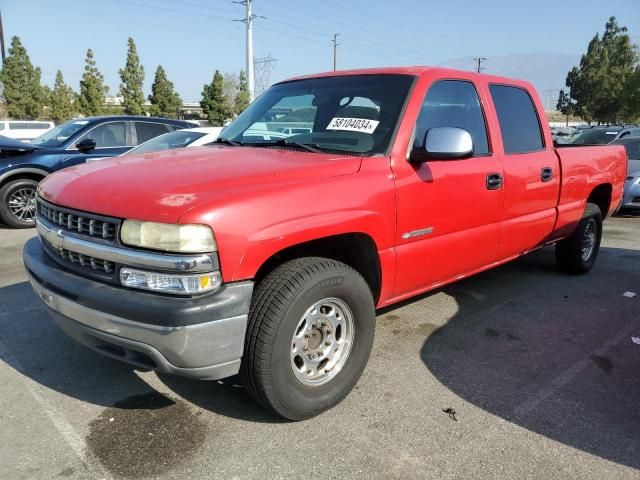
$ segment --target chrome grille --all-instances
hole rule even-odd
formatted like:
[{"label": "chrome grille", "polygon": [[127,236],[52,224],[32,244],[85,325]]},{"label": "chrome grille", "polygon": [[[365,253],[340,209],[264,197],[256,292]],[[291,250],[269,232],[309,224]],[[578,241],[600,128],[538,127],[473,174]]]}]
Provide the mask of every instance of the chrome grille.
[{"label": "chrome grille", "polygon": [[47,243],[47,244],[52,251],[56,253],[64,260],[77,264],[83,267],[91,268],[92,270],[109,274],[113,273],[115,269],[115,265],[113,262],[78,253],[62,248],[57,248]]},{"label": "chrome grille", "polygon": [[38,201],[38,214],[45,218],[50,222],[61,227],[66,230],[73,231],[95,237],[111,240],[116,239],[117,227],[116,223],[85,217],[80,213],[70,213]]}]

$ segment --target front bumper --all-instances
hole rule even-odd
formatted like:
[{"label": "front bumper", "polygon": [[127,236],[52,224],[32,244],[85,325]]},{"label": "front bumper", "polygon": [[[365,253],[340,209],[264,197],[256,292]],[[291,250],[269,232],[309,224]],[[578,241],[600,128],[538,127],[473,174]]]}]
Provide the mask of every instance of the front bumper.
[{"label": "front bumper", "polygon": [[251,281],[228,284],[216,292],[198,297],[172,297],[117,287],[76,275],[63,268],[46,255],[38,238],[33,238],[26,243],[23,254],[24,264],[32,286],[56,322],[67,334],[81,343],[105,355],[122,360],[143,369],[175,374],[195,378],[213,380],[227,377],[238,373],[242,355],[249,307],[253,286]]}]

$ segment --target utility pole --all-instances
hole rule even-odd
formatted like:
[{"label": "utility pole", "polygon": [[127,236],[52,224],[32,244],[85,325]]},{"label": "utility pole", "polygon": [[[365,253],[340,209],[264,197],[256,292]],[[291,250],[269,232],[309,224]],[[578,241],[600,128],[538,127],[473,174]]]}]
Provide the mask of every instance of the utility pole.
[{"label": "utility pole", "polygon": [[339,45],[337,42],[337,38],[339,35],[339,33],[337,33],[333,35],[333,41],[332,39],[333,45],[333,71],[336,71],[337,59],[337,46]]},{"label": "utility pole", "polygon": [[252,0],[233,1],[246,7],[246,17],[241,20],[234,20],[246,23],[246,63],[247,83],[251,103],[255,97],[254,63],[253,52],[253,19],[258,17],[252,13]]},{"label": "utility pole", "polygon": [[478,73],[482,73],[480,72],[486,68],[484,67],[482,67],[482,62],[483,62],[487,60],[487,57],[477,57],[473,59],[476,63],[476,72]]},{"label": "utility pole", "polygon": [[3,32],[2,16],[0,11],[0,44],[1,50],[2,64],[4,65],[5,58],[6,56],[5,49],[4,30]]}]

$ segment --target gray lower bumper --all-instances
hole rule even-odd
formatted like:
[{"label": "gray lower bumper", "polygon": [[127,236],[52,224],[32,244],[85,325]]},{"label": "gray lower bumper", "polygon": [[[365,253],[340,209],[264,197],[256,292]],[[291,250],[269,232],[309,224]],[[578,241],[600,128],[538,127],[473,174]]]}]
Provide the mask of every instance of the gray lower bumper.
[{"label": "gray lower bumper", "polygon": [[39,240],[35,237],[25,244],[23,255],[27,275],[37,295],[45,304],[58,325],[69,335],[85,345],[103,354],[131,363],[138,367],[202,379],[220,379],[237,373],[242,355],[253,282],[249,281],[227,284],[218,291],[204,296],[179,298],[126,289],[95,281],[64,269],[46,255]]},{"label": "gray lower bumper", "polygon": [[33,288],[46,305],[49,312],[60,327],[70,336],[81,343],[103,354],[125,361],[143,369],[175,374],[201,379],[213,380],[227,377],[238,373],[242,356],[247,319],[246,315],[183,327],[162,327],[132,321],[88,308],[58,294],[40,284],[33,276],[28,275]]}]

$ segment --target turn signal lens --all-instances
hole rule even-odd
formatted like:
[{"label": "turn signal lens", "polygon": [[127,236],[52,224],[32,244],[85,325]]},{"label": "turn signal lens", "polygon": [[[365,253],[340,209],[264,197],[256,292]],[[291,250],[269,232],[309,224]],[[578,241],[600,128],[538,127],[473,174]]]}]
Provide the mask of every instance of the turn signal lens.
[{"label": "turn signal lens", "polygon": [[120,273],[120,280],[122,285],[127,287],[165,293],[183,295],[188,295],[204,293],[214,290],[220,286],[222,282],[221,276],[219,271],[198,274],[186,275],[176,275],[153,272],[149,272],[127,268],[121,268]]}]

